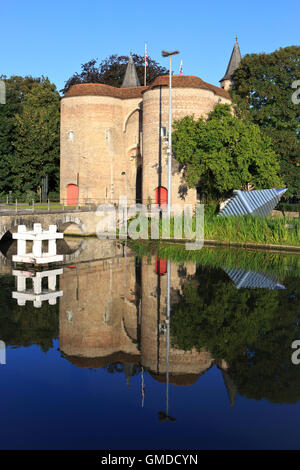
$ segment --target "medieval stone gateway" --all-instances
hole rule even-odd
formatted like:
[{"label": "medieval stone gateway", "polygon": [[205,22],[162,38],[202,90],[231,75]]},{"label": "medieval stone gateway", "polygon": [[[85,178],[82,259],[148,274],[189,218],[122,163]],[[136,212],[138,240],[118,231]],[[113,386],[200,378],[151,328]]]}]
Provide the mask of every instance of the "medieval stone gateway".
[{"label": "medieval stone gateway", "polygon": [[[126,195],[129,205],[139,202],[146,204],[157,201],[157,188],[168,188],[167,144],[168,138],[167,132],[169,117],[169,76],[165,75],[157,77],[150,86],[141,86],[136,71],[131,55],[121,88],[99,83],[85,83],[72,85],[61,101],[61,113],[60,200],[75,205],[78,201],[92,204],[96,201],[117,201],[120,196]],[[214,86],[195,76],[187,75],[172,75],[172,120],[178,120],[188,115],[194,115],[195,119],[202,117],[206,118],[218,103],[230,104],[231,100],[228,90],[231,84],[231,76],[242,60],[237,39],[225,75],[220,81],[221,87]],[[171,196],[172,204],[195,204],[197,200],[197,192],[195,188],[181,190],[185,182],[183,173],[174,158],[173,163]]]}]

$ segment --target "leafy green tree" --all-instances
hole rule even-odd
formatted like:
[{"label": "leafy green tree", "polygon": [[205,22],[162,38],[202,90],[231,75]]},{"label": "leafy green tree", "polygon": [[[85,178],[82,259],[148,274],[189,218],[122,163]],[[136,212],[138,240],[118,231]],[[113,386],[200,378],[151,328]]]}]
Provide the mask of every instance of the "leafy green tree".
[{"label": "leafy green tree", "polygon": [[281,187],[283,183],[279,176],[280,169],[277,157],[272,147],[271,139],[262,134],[258,126],[252,123],[234,116],[228,104],[223,105],[218,104],[205,121],[203,117],[196,120],[191,116],[186,116],[182,120],[174,122],[173,146],[176,158],[184,169],[187,183],[189,187],[199,186],[201,190],[210,199],[221,198],[234,189],[239,189],[250,183],[257,189],[272,187]]},{"label": "leafy green tree", "polygon": [[34,87],[25,97],[22,103],[21,110],[15,117],[15,137],[13,144],[15,151],[15,160],[16,164],[15,173],[15,188],[21,191],[32,190],[36,191],[37,187],[41,184],[42,179],[47,173],[49,176],[49,187],[55,189],[59,183],[59,132],[60,116],[59,95],[54,86],[46,78],[38,87]]},{"label": "leafy green tree", "polygon": [[[97,67],[97,61],[94,59],[86,63],[81,65],[81,74],[76,73],[66,81],[64,88],[60,91],[64,94],[68,91],[71,86],[75,84],[86,83],[101,83],[117,87],[121,87],[124,77],[129,58],[128,56],[111,55],[111,56],[101,61]],[[147,85],[151,84],[157,76],[167,74],[168,70],[160,65],[148,56],[147,77]],[[144,57],[133,53],[132,57],[136,67],[138,78],[142,86],[144,83]]]},{"label": "leafy green tree", "polygon": [[258,54],[249,54],[244,57],[239,67],[233,75],[233,86],[231,90],[232,99],[235,104],[238,115],[250,120],[258,125],[272,140],[274,149],[280,158],[280,164],[285,183],[289,190],[287,194],[300,197],[300,180],[299,176],[300,166],[300,129],[299,124],[300,120],[299,105],[292,102],[292,95],[294,91],[292,87],[293,82],[300,79],[300,46],[289,46],[275,51],[269,54],[264,53]]},{"label": "leafy green tree", "polygon": [[6,105],[0,105],[0,194],[7,194],[11,190],[16,194],[23,195],[24,191],[31,189],[36,193],[37,186],[41,184],[41,180],[48,172],[50,176],[50,189],[56,189],[58,182],[59,160],[59,95],[53,84],[43,77],[39,78],[14,76],[9,78],[4,76],[0,78],[6,82]]},{"label": "leafy green tree", "polygon": [[15,171],[16,167],[15,154],[13,143],[15,139],[15,115],[21,112],[21,106],[25,96],[33,88],[39,85],[41,79],[37,79],[30,77],[25,77],[13,76],[8,79],[5,75],[0,77],[5,82],[6,88],[6,105],[0,105],[0,188],[0,193],[8,193],[9,190],[15,190],[14,181]]}]

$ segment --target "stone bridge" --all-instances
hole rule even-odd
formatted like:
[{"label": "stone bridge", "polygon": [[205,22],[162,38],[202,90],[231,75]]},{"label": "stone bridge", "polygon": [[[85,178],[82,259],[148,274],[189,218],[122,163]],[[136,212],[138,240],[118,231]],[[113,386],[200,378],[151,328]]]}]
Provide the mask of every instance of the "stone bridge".
[{"label": "stone bridge", "polygon": [[[25,225],[28,229],[32,229],[34,223],[40,223],[44,229],[48,229],[49,225],[53,224],[57,225],[59,232],[63,232],[66,236],[71,235],[76,237],[58,241],[58,252],[64,253],[64,262],[68,263],[73,261],[80,262],[96,259],[104,259],[119,256],[123,256],[122,252],[122,248],[118,240],[107,240],[77,238],[79,236],[89,237],[96,234],[97,225],[101,220],[101,215],[96,215],[96,210],[86,209],[81,209],[72,211],[52,210],[48,212],[42,211],[31,212],[27,211],[17,212],[0,212],[0,242],[2,242],[0,252],[0,275],[6,273],[8,268],[4,265],[8,263],[10,266],[12,252],[8,253],[3,247],[12,237],[12,233],[17,231],[18,225]],[[118,227],[118,217],[116,223]],[[7,250],[10,248],[8,244]]]},{"label": "stone bridge", "polygon": [[[107,260],[115,260],[116,263],[119,258],[123,258],[125,255],[125,250],[127,258],[134,255],[117,240],[103,239],[100,240],[96,237],[80,237],[74,236],[70,237],[66,236],[63,240],[58,240],[57,245],[58,254],[63,254],[63,265],[71,263],[71,264],[86,263],[97,261],[101,262]],[[0,244],[0,275],[11,275],[12,263],[12,258],[13,254],[16,254],[16,244],[9,244],[3,243]]]},{"label": "stone bridge", "polygon": [[42,227],[47,229],[51,223],[57,225],[58,231],[66,234],[90,236],[89,235],[96,235],[96,228],[101,218],[97,216],[95,210],[82,210],[66,212],[66,211],[59,210],[57,211],[43,212],[41,211],[32,213],[23,211],[19,213],[0,213],[0,241],[3,237],[10,236],[13,232],[17,231],[17,226],[22,224],[31,229],[34,223],[41,223]]}]

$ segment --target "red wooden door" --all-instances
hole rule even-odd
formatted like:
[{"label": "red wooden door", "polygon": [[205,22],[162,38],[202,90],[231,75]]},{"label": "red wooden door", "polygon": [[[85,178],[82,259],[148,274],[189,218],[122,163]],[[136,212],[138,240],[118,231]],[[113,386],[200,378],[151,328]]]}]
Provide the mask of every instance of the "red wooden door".
[{"label": "red wooden door", "polygon": [[67,205],[70,206],[76,206],[78,201],[78,186],[74,184],[69,184],[67,187]]},{"label": "red wooden door", "polygon": [[155,270],[156,274],[161,275],[165,274],[167,271],[167,260],[165,259],[160,259],[156,257],[155,260]]},{"label": "red wooden door", "polygon": [[161,186],[156,188],[156,204],[157,204],[161,207],[165,208],[167,207],[168,197],[168,192],[166,188]]}]

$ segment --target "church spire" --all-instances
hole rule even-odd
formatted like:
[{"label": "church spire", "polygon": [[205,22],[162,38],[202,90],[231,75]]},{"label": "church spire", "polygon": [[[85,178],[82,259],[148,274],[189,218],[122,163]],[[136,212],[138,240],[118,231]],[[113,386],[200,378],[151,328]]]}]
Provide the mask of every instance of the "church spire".
[{"label": "church spire", "polygon": [[226,370],[221,369],[221,371],[225,385],[227,392],[231,408],[232,406],[232,409],[235,403],[237,392],[237,388],[233,381]]},{"label": "church spire", "polygon": [[223,89],[228,90],[232,83],[232,76],[235,71],[239,66],[241,61],[241,55],[237,36],[236,39],[230,59],[224,77],[220,80],[221,86]]},{"label": "church spire", "polygon": [[130,387],[130,379],[134,374],[134,364],[130,363],[124,363],[123,366],[123,370],[125,374],[126,378],[126,380],[128,388]]},{"label": "church spire", "polygon": [[136,87],[140,86],[140,83],[137,74],[131,51],[130,50],[130,55],[126,70],[126,71],[123,82],[121,87],[124,88],[132,87]]}]

